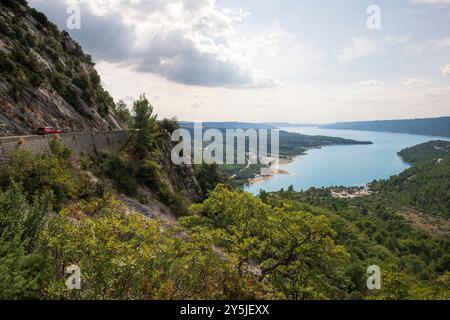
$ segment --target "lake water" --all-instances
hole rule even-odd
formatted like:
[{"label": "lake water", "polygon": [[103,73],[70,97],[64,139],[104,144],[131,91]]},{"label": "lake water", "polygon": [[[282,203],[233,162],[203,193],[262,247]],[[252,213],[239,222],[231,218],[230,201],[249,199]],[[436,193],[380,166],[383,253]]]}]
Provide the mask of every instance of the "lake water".
[{"label": "lake water", "polygon": [[402,149],[433,140],[450,140],[448,138],[403,134],[344,130],[322,129],[315,127],[297,127],[295,128],[281,128],[282,130],[310,135],[319,135],[339,137],[363,141],[372,141],[374,145],[329,146],[308,151],[307,155],[299,157],[293,162],[280,168],[287,171],[291,175],[276,175],[273,179],[247,187],[246,190],[257,195],[261,189],[270,192],[279,190],[293,185],[296,191],[306,190],[312,187],[353,186],[364,186],[373,180],[384,179],[408,169],[409,165],[403,162],[397,154]]}]

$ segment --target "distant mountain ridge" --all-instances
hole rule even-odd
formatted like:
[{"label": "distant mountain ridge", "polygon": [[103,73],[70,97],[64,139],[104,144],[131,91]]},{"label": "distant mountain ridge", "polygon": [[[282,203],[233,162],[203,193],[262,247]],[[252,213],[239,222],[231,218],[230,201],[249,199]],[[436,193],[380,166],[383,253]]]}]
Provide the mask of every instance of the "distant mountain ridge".
[{"label": "distant mountain ridge", "polygon": [[[277,126],[266,123],[258,123],[238,122],[201,122],[203,128],[226,129],[269,129],[267,130],[273,129],[277,129]],[[188,128],[193,127],[195,122],[187,121],[179,121],[179,124],[183,127]]]},{"label": "distant mountain ridge", "polygon": [[388,120],[372,121],[350,122],[344,122],[325,125],[320,126],[320,128],[327,129],[349,130],[366,131],[388,132],[397,133],[416,134],[420,135],[435,136],[450,137],[450,117],[442,117],[438,118],[415,119],[407,120]]},{"label": "distant mountain ridge", "polygon": [[315,127],[319,126],[317,124],[309,123],[298,123],[280,122],[265,122],[261,124],[264,124],[274,126],[279,128],[286,127],[284,128],[293,127]]}]

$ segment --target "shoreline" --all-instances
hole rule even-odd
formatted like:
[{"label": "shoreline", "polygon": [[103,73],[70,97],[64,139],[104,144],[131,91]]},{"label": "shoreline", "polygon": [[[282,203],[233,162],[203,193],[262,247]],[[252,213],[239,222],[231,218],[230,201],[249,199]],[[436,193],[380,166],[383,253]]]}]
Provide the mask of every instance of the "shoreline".
[{"label": "shoreline", "polygon": [[251,186],[259,184],[263,182],[268,181],[275,178],[275,176],[280,175],[290,175],[290,173],[286,170],[280,169],[281,166],[284,166],[289,164],[295,161],[298,157],[302,156],[300,155],[288,158],[280,158],[279,161],[279,168],[271,167],[271,174],[266,176],[258,175],[253,178],[249,180],[248,185]]}]

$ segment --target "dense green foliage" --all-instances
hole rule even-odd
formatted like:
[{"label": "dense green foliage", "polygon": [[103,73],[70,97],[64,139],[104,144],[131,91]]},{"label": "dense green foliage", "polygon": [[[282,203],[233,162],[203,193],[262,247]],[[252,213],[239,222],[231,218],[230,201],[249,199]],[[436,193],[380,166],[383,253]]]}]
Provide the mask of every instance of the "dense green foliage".
[{"label": "dense green foliage", "polygon": [[133,127],[133,119],[131,114],[125,102],[121,100],[119,100],[115,107],[115,110],[117,115],[122,123],[126,129],[129,129]]},{"label": "dense green foliage", "polygon": [[[311,190],[300,194],[291,190],[268,194],[263,193],[259,199],[245,192],[231,190],[222,185],[217,186],[203,203],[192,206],[187,216],[179,220],[178,226],[169,227],[132,212],[101,186],[101,182],[93,182],[74,164],[66,150],[55,142],[53,148],[55,155],[37,157],[21,152],[15,157],[19,162],[10,163],[1,173],[0,209],[1,213],[0,273],[2,298],[87,299],[358,299],[412,299],[449,298],[448,281],[450,277],[449,240],[435,238],[413,229],[390,209],[371,198],[344,200],[333,199],[327,190]],[[384,284],[382,291],[370,292],[365,287],[366,267],[375,263],[382,267]],[[65,267],[77,264],[82,269],[82,290],[69,291],[65,286]],[[156,164],[147,159],[141,177],[149,184],[158,181]],[[104,156],[109,167],[118,162],[128,163],[113,156]],[[24,180],[18,166],[23,168],[32,183]],[[113,166],[110,172],[123,170]]]},{"label": "dense green foliage", "polygon": [[92,186],[86,176],[73,171],[69,160],[62,158],[58,155],[39,157],[33,157],[31,153],[27,151],[21,151],[13,155],[12,161],[8,165],[0,167],[0,185],[2,189],[6,190],[17,183],[23,188],[30,199],[32,199],[50,191],[57,203],[63,203],[72,200],[86,199],[96,192],[95,186]]},{"label": "dense green foliage", "polygon": [[229,179],[227,175],[222,172],[217,164],[209,165],[205,164],[195,166],[195,175],[199,183],[201,188],[206,195],[211,191],[215,189],[218,183],[219,184],[231,185],[232,183],[231,179]]},{"label": "dense green foliage", "polygon": [[[449,272],[446,255],[450,248],[450,238],[438,239],[426,233],[416,230],[405,221],[392,209],[379,198],[365,197],[353,199],[333,199],[328,189],[311,189],[305,192],[283,191],[275,193],[262,193],[260,197],[266,203],[276,207],[281,207],[293,212],[301,210],[309,212],[315,215],[323,215],[327,217],[336,233],[336,243],[345,247],[350,256],[349,261],[345,269],[345,273],[349,278],[348,297],[357,298],[364,297],[386,299],[423,299],[448,297],[450,293],[439,281]],[[381,291],[368,291],[365,286],[366,268],[374,264],[380,266],[383,272],[384,284]]]},{"label": "dense green foliage", "polygon": [[[49,257],[50,270],[53,276],[45,288],[45,296],[54,299],[68,298],[73,299],[186,299],[231,298],[247,297],[244,286],[240,288],[241,278],[244,284],[246,279],[233,270],[232,261],[223,261],[209,244],[207,236],[180,237],[182,230],[172,229],[165,230],[155,221],[146,219],[137,214],[126,214],[126,208],[111,196],[85,204],[80,210],[68,209],[49,221],[49,226],[42,235],[42,249],[46,251]],[[75,263],[81,268],[83,277],[82,290],[69,292],[64,284],[66,276],[63,271],[65,266]],[[79,222],[74,224],[73,218]]]},{"label": "dense green foliage", "polygon": [[169,134],[171,134],[178,129],[180,129],[181,128],[176,117],[172,117],[174,118],[168,119],[166,118],[160,121],[159,120],[159,125],[162,129],[166,130]]},{"label": "dense green foliage", "polygon": [[161,166],[161,155],[157,145],[164,142],[162,141],[168,138],[162,134],[162,128],[157,120],[157,116],[153,114],[153,107],[143,94],[134,104],[134,113],[132,116],[123,103],[119,103],[118,107],[122,114],[126,114],[130,117],[129,121],[138,131],[131,144],[128,148],[118,153],[101,153],[84,159],[83,164],[84,169],[94,172],[96,176],[100,177],[112,183],[115,190],[127,196],[137,198],[143,203],[147,203],[149,199],[144,194],[146,188],[153,192],[161,201],[171,209],[173,213],[180,216],[186,214],[190,202],[183,196],[183,190],[174,189],[167,174],[167,170],[163,170]]},{"label": "dense green foliage", "polygon": [[381,193],[379,197],[381,201],[389,202],[392,206],[397,207],[402,205],[411,206],[422,211],[435,213],[450,218],[450,156],[448,152],[450,143],[443,141],[432,141],[427,143],[403,150],[399,154],[406,161],[413,163],[413,166],[396,176],[394,176],[387,180],[378,181],[371,184],[371,189]]},{"label": "dense green foliage", "polygon": [[322,126],[322,128],[351,130],[374,131],[416,134],[434,136],[450,137],[450,117],[442,117],[440,118],[423,119],[403,120],[394,120],[372,121],[352,122],[338,123]]},{"label": "dense green foliage", "polygon": [[[202,299],[210,298],[227,299],[253,297],[253,291],[244,284],[253,281],[246,276],[238,274],[232,260],[223,260],[212,247],[207,236],[180,236],[186,232],[178,228],[165,230],[158,222],[147,219],[136,213],[129,213],[127,208],[113,197],[108,195],[68,206],[58,214],[50,214],[51,198],[41,198],[32,203],[27,200],[26,191],[15,186],[0,194],[0,209],[5,216],[0,223],[0,229],[3,235],[0,239],[0,298],[9,299]],[[82,290],[69,291],[64,284],[68,276],[65,272],[65,267],[76,264],[82,269]]]},{"label": "dense green foliage", "polygon": [[193,206],[192,210],[196,215],[182,219],[180,223],[192,232],[200,234],[211,234],[213,242],[221,251],[233,257],[237,262],[240,273],[250,272],[252,267],[260,282],[265,284],[267,290],[278,298],[299,299],[316,299],[337,298],[343,295],[346,280],[343,273],[343,268],[347,260],[347,252],[342,246],[336,245],[334,240],[335,234],[325,216],[314,216],[301,210],[293,212],[280,208],[275,209],[263,203],[248,193],[230,191],[220,184],[204,203]]},{"label": "dense green foliage", "polygon": [[432,141],[415,146],[401,150],[398,154],[403,160],[407,162],[412,164],[426,161],[431,160],[443,159],[450,155],[450,141],[438,141]]},{"label": "dense green foliage", "polygon": [[108,179],[113,183],[116,190],[121,193],[131,196],[137,196],[138,182],[135,176],[135,167],[125,154],[105,153],[100,153],[102,154],[95,155],[83,163],[84,164],[84,168],[93,172],[98,176]]},{"label": "dense green foliage", "polygon": [[[209,197],[187,209],[188,200],[173,190],[161,165],[158,152],[146,149],[145,156],[136,157],[134,146],[118,154],[101,154],[76,161],[69,150],[53,138],[50,155],[36,157],[25,151],[19,151],[13,157],[13,161],[0,167],[0,298],[9,299],[450,299],[450,239],[448,234],[437,236],[416,229],[397,214],[397,207],[404,202],[414,207],[442,205],[448,180],[448,159],[426,158],[422,153],[431,149],[428,144],[402,152],[416,162],[413,167],[388,181],[373,183],[379,189],[374,195],[350,199],[334,199],[327,188],[296,192],[292,188],[273,193],[261,193],[259,197],[216,183],[227,180],[215,166],[196,167],[196,176]],[[139,198],[139,192],[143,187],[151,190],[181,218],[170,223],[148,218],[131,210],[114,195],[114,190]],[[68,276],[64,269],[74,264],[82,269],[82,290],[68,290],[64,283]],[[376,264],[382,269],[382,289],[371,291],[366,288],[367,268]],[[433,202],[411,201],[422,188]],[[391,192],[391,184],[403,186]],[[109,180],[114,188],[107,187]]]},{"label": "dense green foliage", "polygon": [[372,189],[382,193],[383,199],[388,199],[389,202],[395,205],[408,205],[416,208],[422,211],[435,213],[446,217],[450,217],[450,156],[437,163],[434,159],[424,163],[418,164],[398,175],[393,177],[386,181],[382,181],[372,184]]},{"label": "dense green foliage", "polygon": [[135,143],[135,149],[138,154],[143,158],[147,152],[154,145],[159,134],[159,127],[157,121],[156,122],[157,115],[153,114],[153,107],[145,96],[146,95],[142,95],[138,100],[134,102],[133,108],[134,114],[134,128],[138,131]]}]

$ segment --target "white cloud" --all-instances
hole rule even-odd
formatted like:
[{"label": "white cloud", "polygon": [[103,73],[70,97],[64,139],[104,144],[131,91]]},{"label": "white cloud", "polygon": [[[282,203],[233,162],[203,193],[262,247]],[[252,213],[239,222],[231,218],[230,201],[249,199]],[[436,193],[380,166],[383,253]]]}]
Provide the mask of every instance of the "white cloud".
[{"label": "white cloud", "polygon": [[353,87],[359,88],[364,87],[377,87],[383,85],[381,82],[374,80],[370,80],[366,81],[353,84]]},{"label": "white cloud", "polygon": [[441,5],[448,5],[450,4],[450,0],[411,0],[412,3],[417,4],[424,4]]},{"label": "white cloud", "polygon": [[343,49],[341,53],[338,57],[339,63],[347,63],[367,56],[376,54],[381,52],[381,50],[374,41],[364,38],[354,38],[351,45],[347,46]]},{"label": "white cloud", "polygon": [[450,47],[450,37],[446,37],[448,38],[443,38],[434,40],[431,42],[433,46],[437,47],[438,48]]},{"label": "white cloud", "polygon": [[[242,48],[250,40],[244,38],[236,32],[235,25],[250,14],[242,10],[220,9],[214,0],[154,0],[150,1],[130,0],[79,0],[82,11],[82,29],[72,33],[78,39],[82,39],[84,48],[100,60],[132,66],[136,71],[157,74],[172,81],[189,85],[238,87],[273,86],[275,82],[271,77],[255,69],[252,60]],[[54,1],[30,0],[30,4],[42,10],[61,27],[65,27],[65,6],[75,0],[62,0]]]},{"label": "white cloud", "polygon": [[[71,35],[83,45],[83,49],[94,56],[99,71],[115,99],[126,97],[127,102],[145,91],[155,104],[156,112],[162,117],[177,116],[181,119],[192,120],[290,121],[301,122],[327,122],[387,118],[426,117],[448,114],[448,99],[450,91],[445,78],[434,79],[429,73],[432,69],[439,78],[438,70],[450,77],[449,67],[443,68],[450,61],[444,60],[448,44],[444,31],[448,21],[437,21],[445,11],[414,6],[415,10],[423,10],[423,15],[414,24],[402,19],[404,10],[413,7],[409,1],[393,7],[390,13],[399,22],[390,26],[387,33],[367,33],[359,29],[346,15],[338,17],[347,20],[337,24],[333,14],[330,19],[308,18],[323,14],[313,3],[301,4],[305,14],[292,10],[298,7],[290,4],[268,13],[261,0],[244,5],[252,10],[252,14],[239,9],[239,2],[204,0],[82,0],[82,29],[70,31]],[[65,27],[66,11],[65,0],[28,0],[61,27]],[[360,13],[359,6],[348,4],[349,15],[355,10]],[[420,56],[410,54],[419,46],[424,47]],[[371,59],[385,50],[387,54],[382,59]],[[348,37],[349,32],[366,34],[365,39],[357,35]],[[417,1],[423,3],[443,3],[434,1]],[[222,5],[238,7],[226,9]],[[290,10],[296,15],[284,14]],[[434,28],[436,22],[443,28]],[[428,83],[420,78],[434,80]],[[335,0],[325,0],[331,4]],[[249,90],[256,87],[260,90]]]},{"label": "white cloud", "polygon": [[401,35],[390,35],[386,36],[383,40],[383,44],[386,45],[403,45],[409,42],[414,39],[414,37],[413,33],[407,33],[409,34]]},{"label": "white cloud", "polygon": [[432,82],[426,80],[410,78],[402,78],[401,80],[401,84],[405,86],[412,87],[416,87],[421,86],[428,85]]},{"label": "white cloud", "polygon": [[450,76],[450,64],[447,65],[442,68],[442,72],[443,76],[448,77]]}]

